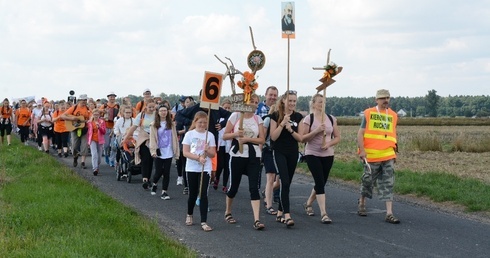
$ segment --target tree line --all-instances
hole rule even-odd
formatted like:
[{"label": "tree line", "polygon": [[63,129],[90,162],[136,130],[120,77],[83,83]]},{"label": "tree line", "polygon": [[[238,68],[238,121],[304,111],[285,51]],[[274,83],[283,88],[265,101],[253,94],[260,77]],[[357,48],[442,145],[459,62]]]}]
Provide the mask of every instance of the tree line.
[{"label": "tree line", "polygon": [[[464,96],[466,95],[442,97],[437,94],[436,90],[430,90],[424,97],[392,97],[390,101],[390,107],[397,112],[403,109],[406,113],[408,117],[490,117],[490,96]],[[337,116],[358,116],[364,110],[375,105],[375,101],[374,97],[336,97],[327,95],[326,108],[327,113]],[[297,103],[297,110],[309,112],[309,103],[312,96],[298,96]],[[177,104],[181,95],[160,93],[160,97],[169,101],[173,106]],[[128,95],[133,104],[141,100],[143,96]],[[230,96],[221,96],[222,100]],[[198,96],[191,96],[198,101]],[[261,96],[262,101],[265,96]]]}]

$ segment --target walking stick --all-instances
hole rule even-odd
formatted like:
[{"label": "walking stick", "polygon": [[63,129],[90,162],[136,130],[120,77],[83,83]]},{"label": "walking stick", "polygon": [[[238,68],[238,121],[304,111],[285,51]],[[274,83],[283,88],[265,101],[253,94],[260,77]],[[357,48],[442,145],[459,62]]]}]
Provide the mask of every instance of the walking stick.
[{"label": "walking stick", "polygon": [[[196,205],[198,206],[200,205],[200,201],[202,193],[202,188],[204,171],[204,167],[206,162],[204,162],[204,164],[202,164],[201,176],[200,180],[199,193],[198,199],[196,201]],[[206,135],[205,136],[205,144],[207,144],[208,136],[208,132],[210,116],[211,104],[209,104],[207,116],[207,122],[208,126],[205,131]],[[206,160],[206,155],[205,158]],[[206,150],[205,151],[206,153]]]}]

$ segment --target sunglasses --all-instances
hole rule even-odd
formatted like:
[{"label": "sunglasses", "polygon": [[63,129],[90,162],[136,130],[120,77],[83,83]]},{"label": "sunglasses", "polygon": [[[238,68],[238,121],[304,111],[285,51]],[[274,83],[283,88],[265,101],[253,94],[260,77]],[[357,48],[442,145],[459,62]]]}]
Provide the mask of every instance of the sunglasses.
[{"label": "sunglasses", "polygon": [[288,9],[287,8],[287,12],[292,13],[293,11],[294,10]]},{"label": "sunglasses", "polygon": [[295,90],[290,90],[286,92],[287,94],[292,95],[297,95],[297,91]]},{"label": "sunglasses", "polygon": [[379,100],[383,100],[390,99],[390,97],[385,97],[381,98],[376,98]]}]

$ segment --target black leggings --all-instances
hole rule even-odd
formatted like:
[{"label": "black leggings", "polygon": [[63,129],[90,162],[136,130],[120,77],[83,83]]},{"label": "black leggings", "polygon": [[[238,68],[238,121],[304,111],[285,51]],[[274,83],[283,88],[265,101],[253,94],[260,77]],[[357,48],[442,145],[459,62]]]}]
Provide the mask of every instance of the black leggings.
[{"label": "black leggings", "polygon": [[139,151],[141,162],[141,167],[142,177],[145,178],[150,179],[151,177],[153,166],[153,162],[151,154],[149,149],[146,145],[146,142],[140,145],[140,149]]},{"label": "black leggings", "polygon": [[332,167],[334,159],[334,156],[321,157],[310,155],[306,155],[305,157],[309,169],[313,177],[315,183],[314,188],[316,194],[325,194],[325,189],[324,189],[328,179],[330,171]]},{"label": "black leggings", "polygon": [[177,166],[178,176],[182,176],[183,177],[183,181],[184,187],[188,187],[187,178],[187,174],[184,170],[186,165],[186,157],[184,157],[183,152],[181,147],[181,149],[179,158],[180,159],[176,161]]},{"label": "black leggings", "polygon": [[172,158],[162,159],[158,157],[154,159],[155,167],[155,172],[153,178],[153,184],[157,184],[160,178],[163,174],[162,185],[162,190],[168,190],[169,183],[170,179],[170,171],[172,160]]},{"label": "black leggings", "polygon": [[290,187],[295,171],[297,165],[298,155],[298,151],[288,153],[284,153],[277,151],[279,150],[274,150],[273,153],[275,165],[279,175],[281,184],[280,189],[280,200],[278,208],[279,211],[283,211],[285,213],[290,213],[290,203],[289,199]]},{"label": "black leggings", "polygon": [[18,125],[21,141],[22,143],[26,142],[29,138],[29,126],[22,126]]},{"label": "black leggings", "polygon": [[201,175],[205,175],[203,177],[201,188],[200,204],[199,205],[201,217],[201,222],[207,222],[208,202],[208,188],[210,180],[210,175],[206,172],[203,173],[199,172],[186,172],[189,188],[188,208],[187,215],[193,215],[194,206],[199,195],[200,190],[199,185],[201,181]]},{"label": "black leggings", "polygon": [[260,200],[259,187],[260,167],[260,158],[251,158],[235,157],[231,157],[230,164],[231,177],[229,189],[226,195],[230,198],[234,198],[236,195],[241,181],[242,175],[247,175],[249,180],[249,188],[250,196],[251,200]]},{"label": "black leggings", "polygon": [[54,132],[55,140],[55,144],[57,145],[57,149],[60,150],[63,148],[61,147],[68,147],[69,132]]},{"label": "black leggings", "polygon": [[229,153],[226,152],[226,146],[220,146],[217,155],[218,155],[217,160],[217,169],[215,177],[219,180],[222,173],[223,171],[223,179],[222,184],[225,188],[226,187],[228,182],[230,173],[229,164],[230,157]]}]

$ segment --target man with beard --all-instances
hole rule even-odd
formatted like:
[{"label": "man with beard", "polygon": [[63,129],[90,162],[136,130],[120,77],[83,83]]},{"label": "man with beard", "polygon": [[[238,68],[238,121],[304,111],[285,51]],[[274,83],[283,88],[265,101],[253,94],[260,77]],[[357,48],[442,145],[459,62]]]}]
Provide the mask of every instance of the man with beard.
[{"label": "man with beard", "polygon": [[281,21],[282,25],[282,31],[285,32],[294,33],[295,31],[295,25],[293,19],[293,7],[291,2],[285,3],[284,14]]},{"label": "man with beard", "polygon": [[358,205],[358,216],[367,216],[366,203],[366,197],[371,199],[373,186],[376,183],[378,190],[378,195],[380,200],[385,201],[386,207],[386,214],[385,221],[389,223],[396,224],[400,223],[400,220],[393,216],[392,206],[393,198],[394,174],[394,164],[396,159],[397,143],[397,136],[396,132],[397,120],[397,113],[389,108],[390,94],[388,90],[384,89],[379,89],[376,94],[376,106],[365,110],[357,138],[357,142],[359,150],[359,156],[364,165],[364,171],[361,180],[361,194]]}]

